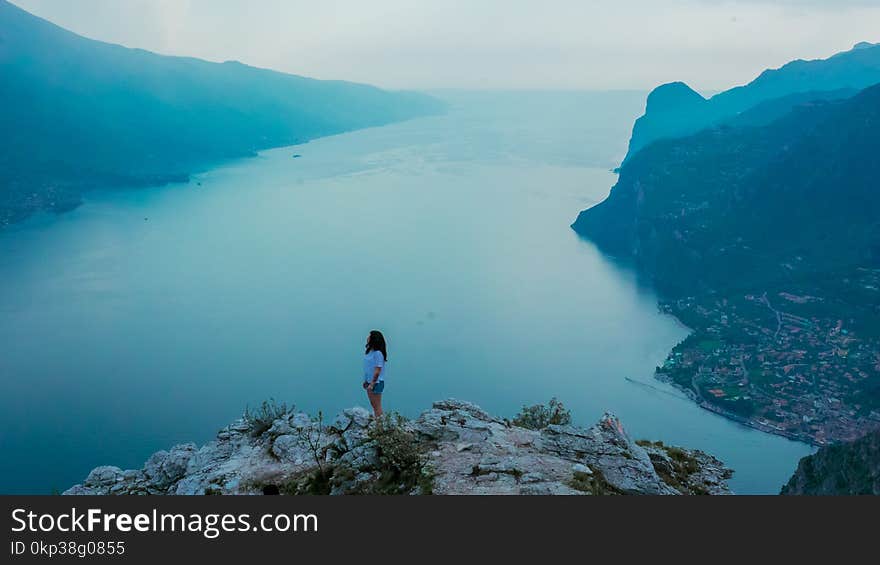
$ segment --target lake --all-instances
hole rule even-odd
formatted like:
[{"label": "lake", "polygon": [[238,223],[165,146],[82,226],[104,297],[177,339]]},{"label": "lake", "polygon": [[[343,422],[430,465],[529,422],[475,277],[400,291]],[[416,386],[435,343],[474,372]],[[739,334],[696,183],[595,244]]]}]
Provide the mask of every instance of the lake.
[{"label": "lake", "polygon": [[811,447],[746,428],[701,409],[651,374],[687,330],[659,312],[653,292],[568,227],[579,211],[601,200],[616,180],[611,170],[624,154],[633,119],[643,111],[644,93],[441,93],[451,103],[448,114],[316,140],[305,145],[272,150],[195,175],[190,183],[140,190],[93,193],[83,206],[65,215],[35,217],[0,234],[0,493],[47,493],[79,483],[93,466],[107,464],[138,469],[153,451],[186,441],[205,442],[246,408],[271,397],[329,417],[344,407],[367,404],[359,376],[364,339],[370,329],[380,328],[388,338],[389,360],[385,406],[412,417],[446,396],[470,400],[498,415],[513,416],[521,406],[561,398],[578,424],[592,424],[607,410],[619,415],[631,435],[708,450],[737,470],[731,485],[739,493],[776,493]]}]

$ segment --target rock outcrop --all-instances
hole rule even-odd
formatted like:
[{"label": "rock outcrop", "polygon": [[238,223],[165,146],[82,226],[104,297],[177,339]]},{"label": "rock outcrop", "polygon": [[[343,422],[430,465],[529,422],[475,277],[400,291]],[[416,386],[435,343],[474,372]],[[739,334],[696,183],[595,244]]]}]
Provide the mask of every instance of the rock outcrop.
[{"label": "rock outcrop", "polygon": [[838,444],[821,448],[814,454],[802,458],[797,469],[789,481],[782,489],[781,494],[786,495],[880,495],[880,430],[869,433],[854,442]]},{"label": "rock outcrop", "polygon": [[551,425],[538,431],[515,426],[508,420],[492,416],[474,404],[451,399],[438,402],[413,421],[389,418],[376,422],[364,408],[347,409],[326,424],[303,413],[286,410],[258,426],[246,417],[219,431],[217,438],[200,448],[188,443],[152,455],[141,470],[127,470],[106,466],[95,468],[82,483],[64,492],[69,495],[110,494],[167,494],[190,495],[213,494],[311,493],[326,494],[378,493],[403,494],[731,494],[726,481],[733,473],[714,457],[699,451],[668,447],[661,443],[635,442],[627,435],[617,417],[607,414],[591,428]]}]

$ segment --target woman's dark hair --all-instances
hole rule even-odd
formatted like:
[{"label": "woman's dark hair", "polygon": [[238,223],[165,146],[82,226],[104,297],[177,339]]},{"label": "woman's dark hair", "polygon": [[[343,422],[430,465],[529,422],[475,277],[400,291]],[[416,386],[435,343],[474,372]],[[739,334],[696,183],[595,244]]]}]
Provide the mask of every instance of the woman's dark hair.
[{"label": "woman's dark hair", "polygon": [[383,355],[384,360],[387,361],[387,352],[385,339],[382,333],[377,330],[371,330],[365,349],[365,354],[369,354],[372,351],[380,351]]}]

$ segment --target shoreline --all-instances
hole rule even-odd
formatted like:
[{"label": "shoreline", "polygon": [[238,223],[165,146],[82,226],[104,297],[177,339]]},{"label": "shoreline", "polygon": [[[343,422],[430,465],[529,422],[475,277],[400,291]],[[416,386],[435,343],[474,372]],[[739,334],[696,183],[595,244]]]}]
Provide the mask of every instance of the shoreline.
[{"label": "shoreline", "polygon": [[[53,201],[45,205],[37,205],[21,210],[0,203],[0,233],[24,224],[34,217],[58,217],[78,209],[87,202],[87,196],[92,193],[137,191],[168,187],[174,185],[186,186],[198,182],[197,177],[203,173],[240,162],[257,158],[262,152],[305,146],[311,142],[365,130],[390,126],[415,120],[434,117],[448,113],[448,108],[442,111],[417,115],[393,121],[327,133],[274,145],[246,150],[217,159],[207,158],[201,163],[193,164],[188,171],[145,173],[140,175],[110,174],[119,178],[103,179],[97,176],[52,181],[52,184],[67,188],[69,192],[64,198],[56,196],[57,203]],[[195,186],[201,186],[200,182]]]},{"label": "shoreline", "polygon": [[700,408],[718,415],[750,429],[777,436],[816,448],[822,447],[829,444],[816,442],[810,436],[806,435],[797,434],[783,430],[778,430],[769,425],[763,424],[757,421],[748,419],[696,398],[693,390],[684,388],[674,383],[671,379],[663,378],[655,370],[654,377],[658,381],[668,384],[677,390],[682,392],[692,402]]},{"label": "shoreline", "polygon": [[[778,436],[817,448],[825,446],[828,442],[819,442],[807,434],[801,434],[790,432],[744,417],[723,409],[697,397],[693,389],[684,388],[676,383],[670,378],[666,378],[655,368],[653,378],[661,382],[665,383],[682,392],[688,399],[701,408],[744,426],[761,432]],[[688,331],[690,336],[698,331],[688,326],[677,316],[670,312],[661,311],[663,314],[669,316],[682,328]],[[666,360],[670,359],[676,344],[667,355]],[[661,303],[658,299],[658,309]]]}]

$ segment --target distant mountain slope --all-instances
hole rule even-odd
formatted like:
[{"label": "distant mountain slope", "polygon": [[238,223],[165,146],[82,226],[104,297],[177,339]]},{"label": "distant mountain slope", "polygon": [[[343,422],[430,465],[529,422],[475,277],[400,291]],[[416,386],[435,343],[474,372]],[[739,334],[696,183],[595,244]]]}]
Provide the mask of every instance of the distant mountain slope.
[{"label": "distant mountain slope", "polygon": [[0,141],[0,224],[26,215],[37,208],[59,209],[77,204],[81,192],[97,185],[149,184],[174,179],[223,159],[246,155],[265,148],[281,146],[364,127],[380,125],[440,111],[443,106],[433,98],[414,93],[384,91],[370,86],[338,81],[322,81],[250,67],[236,62],[218,64],[190,58],[169,57],[83,38],[0,0],[0,127],[4,133]]},{"label": "distant mountain slope", "polygon": [[820,445],[854,439],[880,426],[880,158],[880,88],[877,84],[846,100],[804,104],[768,125],[733,127],[724,124],[687,137],[655,142],[633,156],[622,167],[618,181],[605,201],[581,213],[572,227],[606,251],[635,262],[639,274],[657,288],[663,308],[693,330],[657,370],[657,377],[677,385],[700,405],[759,429]]},{"label": "distant mountain slope", "polygon": [[658,140],[685,136],[716,124],[734,119],[741,113],[760,104],[776,101],[764,110],[774,109],[765,116],[769,120],[780,117],[794,105],[811,100],[830,100],[851,95],[860,90],[880,82],[880,45],[861,43],[850,50],[822,60],[806,61],[800,60],[789,63],[778,69],[766,71],[749,84],[726,91],[706,99],[683,83],[673,83],[660,86],[649,95],[645,114],[635,124],[626,161],[643,148]]},{"label": "distant mountain slope", "polygon": [[581,213],[572,227],[613,254],[631,256],[664,292],[672,295],[691,294],[702,290],[749,286],[860,265],[880,264],[880,159],[876,158],[880,143],[880,86],[867,89],[849,100],[801,106],[776,122],[760,127],[721,127],[683,138],[656,142],[637,154],[622,167],[619,180],[605,201]]},{"label": "distant mountain slope", "polygon": [[794,474],[782,490],[782,495],[880,495],[880,431],[876,431],[850,443],[840,444],[821,448],[817,453],[803,458]]}]

